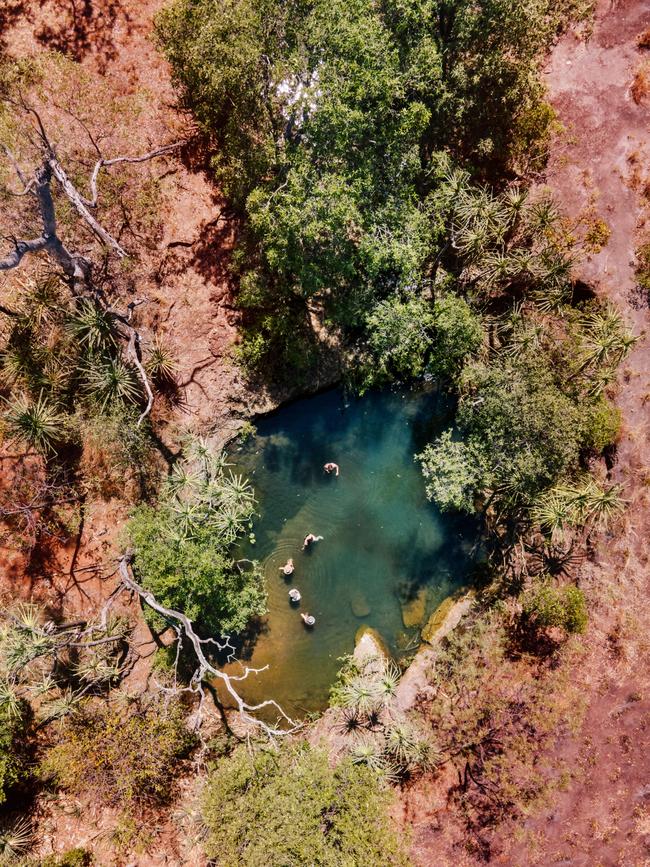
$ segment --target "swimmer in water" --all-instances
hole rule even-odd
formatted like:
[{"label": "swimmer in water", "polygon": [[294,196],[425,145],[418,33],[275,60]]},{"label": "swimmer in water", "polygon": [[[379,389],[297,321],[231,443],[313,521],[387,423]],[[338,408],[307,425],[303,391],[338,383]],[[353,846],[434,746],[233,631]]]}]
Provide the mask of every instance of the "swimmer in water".
[{"label": "swimmer in water", "polygon": [[329,474],[334,471],[336,476],[339,476],[339,465],[333,462],[329,462],[324,464],[324,471]]},{"label": "swimmer in water", "polygon": [[282,571],[285,576],[289,576],[292,575],[295,569],[294,563],[292,558],[289,558],[283,566],[279,567],[280,571]]},{"label": "swimmer in water", "polygon": [[307,549],[310,544],[314,543],[323,539],[323,536],[316,536],[312,533],[308,533],[305,538],[303,544],[303,550]]},{"label": "swimmer in water", "polygon": [[313,627],[316,621],[315,617],[307,613],[301,613],[300,615],[305,625],[309,627]]}]

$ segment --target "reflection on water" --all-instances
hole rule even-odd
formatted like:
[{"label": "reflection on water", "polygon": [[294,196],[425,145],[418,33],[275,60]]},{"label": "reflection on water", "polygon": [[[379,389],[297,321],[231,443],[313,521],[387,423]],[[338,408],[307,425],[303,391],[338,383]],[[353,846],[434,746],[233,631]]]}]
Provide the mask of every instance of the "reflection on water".
[{"label": "reflection on water", "polygon": [[[426,587],[426,614],[433,610],[441,600],[465,581],[475,529],[470,521],[442,515],[425,500],[423,480],[413,457],[449,420],[449,407],[436,391],[374,393],[359,399],[345,399],[338,389],[298,402],[259,422],[257,437],[233,454],[238,470],[247,473],[255,487],[261,513],[254,526],[256,543],[243,545],[242,556],[258,559],[264,566],[269,599],[269,613],[252,648],[248,664],[269,669],[251,678],[242,692],[248,700],[276,699],[294,715],[323,708],[343,654],[353,652],[355,633],[364,623],[378,630],[396,657],[418,635],[418,628],[404,626],[400,601]],[[308,531],[325,537],[303,553],[301,544]],[[316,616],[316,628],[307,631],[299,617],[300,610]],[[340,464],[340,477],[328,476],[322,468],[327,460]],[[288,589],[298,587],[303,598],[298,608],[289,604]],[[280,568],[292,556],[296,572],[286,579]]]}]

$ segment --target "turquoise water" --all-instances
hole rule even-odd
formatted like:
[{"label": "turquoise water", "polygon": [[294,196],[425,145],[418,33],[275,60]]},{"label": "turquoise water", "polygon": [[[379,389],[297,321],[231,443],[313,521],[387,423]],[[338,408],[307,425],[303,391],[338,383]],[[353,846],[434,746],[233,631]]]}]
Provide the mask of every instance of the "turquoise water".
[{"label": "turquoise water", "polygon": [[[434,389],[427,391],[382,392],[347,400],[338,389],[299,401],[258,422],[256,436],[232,455],[238,470],[247,473],[256,490],[260,517],[254,522],[255,544],[244,544],[241,555],[259,560],[264,567],[269,599],[269,613],[247,653],[248,664],[269,669],[251,678],[241,692],[249,699],[274,698],[295,715],[324,708],[343,655],[353,651],[356,631],[365,624],[377,629],[395,657],[414,650],[420,627],[404,627],[401,601],[418,596],[428,615],[443,599],[466,581],[477,531],[472,521],[441,514],[425,499],[422,475],[412,457],[449,421],[450,411],[445,399]],[[300,549],[308,531],[325,537],[305,552]],[[295,560],[295,575],[286,580],[279,568],[291,557]],[[297,609],[289,604],[288,589],[298,587],[303,599]],[[326,475],[322,466],[328,460],[340,464],[340,477]],[[308,631],[299,617],[300,610],[316,617],[316,627]]]}]

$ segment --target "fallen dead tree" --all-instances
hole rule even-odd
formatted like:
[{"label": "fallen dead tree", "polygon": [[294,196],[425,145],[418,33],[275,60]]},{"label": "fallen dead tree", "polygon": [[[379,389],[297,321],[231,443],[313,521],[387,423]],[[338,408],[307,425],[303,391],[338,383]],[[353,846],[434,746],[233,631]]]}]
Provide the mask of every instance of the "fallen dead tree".
[{"label": "fallen dead tree", "polygon": [[[185,640],[191,645],[197,660],[197,665],[187,686],[174,685],[169,691],[178,694],[185,692],[198,696],[199,702],[195,726],[198,730],[202,721],[202,713],[206,695],[205,685],[208,678],[219,681],[233,701],[238,712],[244,722],[262,731],[270,737],[284,736],[297,730],[301,725],[289,717],[277,702],[271,699],[255,704],[249,704],[239,693],[233,684],[243,682],[252,674],[260,673],[269,667],[253,668],[242,665],[242,673],[238,675],[228,674],[211,663],[206,654],[206,647],[213,646],[219,653],[228,652],[228,662],[235,660],[235,649],[226,635],[221,642],[213,638],[203,639],[198,636],[189,618],[184,613],[162,606],[151,592],[141,587],[134,578],[130,566],[132,559],[132,552],[128,552],[120,559],[119,570],[123,585],[138,596],[142,602],[163,617],[175,631],[177,638],[177,662]],[[256,715],[268,709],[276,710],[279,722],[270,726]]]}]

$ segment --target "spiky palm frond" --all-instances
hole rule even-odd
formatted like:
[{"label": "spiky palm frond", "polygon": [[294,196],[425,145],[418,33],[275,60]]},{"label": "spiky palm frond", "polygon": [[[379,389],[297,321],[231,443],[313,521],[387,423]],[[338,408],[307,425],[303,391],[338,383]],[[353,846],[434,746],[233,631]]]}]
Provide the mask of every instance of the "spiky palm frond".
[{"label": "spiky palm frond", "polygon": [[528,220],[527,221],[529,227],[534,234],[541,232],[547,232],[556,228],[560,218],[560,214],[555,203],[551,197],[543,197],[532,204],[527,213]]},{"label": "spiky palm frond", "polygon": [[74,692],[70,687],[67,690],[48,702],[42,703],[39,714],[40,718],[43,723],[50,722],[60,719],[74,711],[79,704],[82,698],[81,694]]},{"label": "spiky palm frond", "polygon": [[39,367],[34,356],[34,347],[30,339],[12,339],[0,355],[0,376],[3,382],[10,386],[14,387],[19,383],[31,384],[37,380],[39,375]]},{"label": "spiky palm frond", "polygon": [[502,195],[502,201],[511,223],[515,222],[524,210],[529,194],[526,188],[516,184],[506,190]]},{"label": "spiky palm frond", "polygon": [[601,487],[592,481],[588,484],[584,502],[584,508],[587,519],[602,527],[607,526],[611,520],[625,509],[625,502],[621,495],[623,490],[621,485],[614,485],[607,487]]},{"label": "spiky palm frond", "polygon": [[62,296],[62,281],[58,275],[45,271],[41,272],[21,282],[20,301],[19,305],[23,321],[31,327],[38,329],[58,319],[62,310],[61,306]]},{"label": "spiky palm frond", "polygon": [[537,351],[541,349],[544,335],[544,330],[542,326],[528,326],[514,331],[506,345],[503,348],[504,353],[514,359],[518,358],[531,352]]},{"label": "spiky palm frond", "polygon": [[201,481],[201,477],[195,472],[190,469],[186,463],[177,463],[166,481],[167,492],[172,496],[181,498],[183,494],[196,491]]},{"label": "spiky palm frond", "polygon": [[67,426],[65,417],[41,393],[36,401],[31,401],[26,395],[20,395],[8,403],[7,410],[4,417],[9,438],[20,440],[44,454],[52,453],[56,450],[56,446],[62,442],[65,436]]},{"label": "spiky palm frond", "polygon": [[562,536],[568,527],[575,526],[578,519],[578,514],[571,492],[564,489],[555,489],[540,496],[531,509],[531,517],[534,523],[538,525],[543,532],[555,539]]},{"label": "spiky palm frond", "polygon": [[376,772],[381,773],[386,769],[387,759],[384,750],[383,745],[373,738],[360,738],[351,748],[350,753],[353,764],[364,764]]},{"label": "spiky palm frond", "polygon": [[17,719],[21,716],[21,711],[22,703],[15,687],[2,677],[0,680],[0,708],[9,715]]},{"label": "spiky palm frond", "polygon": [[0,829],[0,855],[3,859],[11,859],[18,858],[28,850],[34,841],[34,835],[31,823],[27,817],[22,817],[10,825]]},{"label": "spiky palm frond", "polygon": [[127,364],[120,358],[113,358],[109,356],[96,356],[87,364],[83,370],[86,392],[99,403],[102,412],[104,412],[109,404],[117,402],[130,403],[137,403],[141,396],[140,384],[132,367]]},{"label": "spiky palm frond", "polygon": [[59,685],[58,681],[50,674],[46,674],[41,680],[28,686],[30,694],[35,698],[39,698],[55,689],[57,689]]},{"label": "spiky palm frond", "polygon": [[195,535],[198,527],[202,521],[203,517],[203,512],[196,503],[189,502],[180,502],[173,506],[173,511],[175,515],[175,524],[180,537],[184,540],[192,539]]},{"label": "spiky palm frond", "polygon": [[385,701],[394,695],[400,680],[400,669],[392,660],[387,662],[383,671],[377,681],[377,690],[380,697]]},{"label": "spiky palm frond", "polygon": [[386,737],[386,749],[388,753],[394,757],[398,764],[407,767],[417,758],[418,752],[417,747],[418,741],[412,729],[407,724],[398,724],[388,730]]},{"label": "spiky palm frond", "polygon": [[104,683],[119,679],[121,672],[121,668],[117,662],[101,654],[95,654],[81,659],[74,667],[74,671],[77,677],[82,681],[95,684]]},{"label": "spiky palm frond", "polygon": [[613,306],[607,305],[604,309],[591,313],[582,319],[581,323],[583,331],[583,349],[581,359],[582,369],[592,366],[599,367],[608,366],[615,369],[622,362],[639,338],[628,331],[621,315]]},{"label": "spiky palm frond", "polygon": [[234,543],[243,528],[244,519],[240,509],[235,506],[224,506],[212,517],[210,522],[220,536],[225,545],[229,545]]},{"label": "spiky palm frond", "polygon": [[376,682],[368,678],[360,677],[355,677],[344,685],[342,692],[342,702],[344,707],[354,707],[359,709],[362,713],[367,713],[374,709],[381,701],[378,688]]},{"label": "spiky palm frond", "polygon": [[170,349],[159,336],[156,336],[148,356],[145,366],[147,371],[153,380],[158,383],[170,383],[174,381],[178,366],[175,358]]},{"label": "spiky palm frond", "polygon": [[96,353],[117,346],[116,331],[116,317],[111,311],[103,309],[89,299],[81,299],[75,312],[68,321],[67,326],[69,332],[84,350],[91,353]]},{"label": "spiky palm frond", "polygon": [[600,487],[593,479],[587,479],[582,485],[570,486],[560,486],[543,493],[531,509],[531,517],[547,535],[554,539],[560,538],[568,527],[580,526],[590,522],[599,526],[606,526],[610,520],[624,509],[625,503],[621,496],[621,486]]}]

